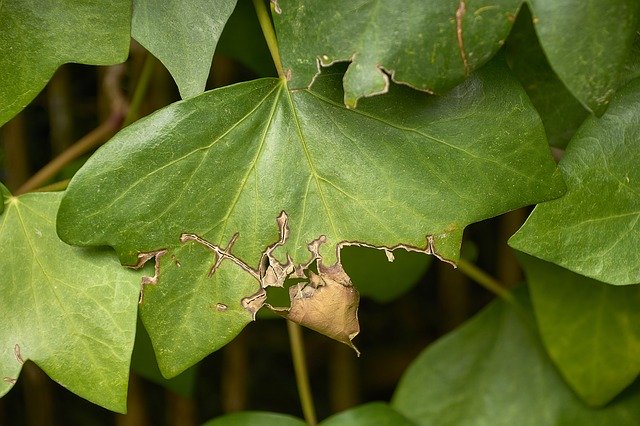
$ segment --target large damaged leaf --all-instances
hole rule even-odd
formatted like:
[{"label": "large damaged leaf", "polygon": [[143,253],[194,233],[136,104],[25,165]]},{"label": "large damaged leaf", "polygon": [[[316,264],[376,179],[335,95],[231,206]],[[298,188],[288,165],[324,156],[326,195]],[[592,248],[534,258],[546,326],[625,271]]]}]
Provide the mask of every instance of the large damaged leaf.
[{"label": "large damaged leaf", "polygon": [[344,103],[354,108],[359,98],[387,92],[389,85],[389,74],[393,81],[432,93],[442,93],[459,83],[473,71],[489,60],[500,48],[508,34],[519,7],[521,0],[475,1],[455,0],[433,1],[413,0],[400,3],[381,0],[340,2],[277,0],[274,17],[284,67],[289,76],[291,88],[308,88],[322,67],[340,61],[352,61],[344,77]]},{"label": "large damaged leaf", "polygon": [[130,38],[131,0],[60,0],[52,2],[29,0],[6,0],[0,3],[0,125],[2,125],[25,107],[42,90],[57,68],[64,63],[70,62],[99,65],[106,65],[123,62],[128,54]]},{"label": "large damaged leaf", "polygon": [[123,268],[112,253],[103,250],[72,247],[59,240],[55,230],[55,218],[62,193],[42,193],[11,197],[4,189],[4,211],[0,217],[0,290],[2,297],[0,311],[0,396],[9,391],[18,378],[23,363],[28,360],[35,362],[53,379],[73,392],[95,403],[112,410],[125,412],[130,359],[134,341],[140,274]]},{"label": "large damaged leaf", "polygon": [[428,347],[405,372],[392,399],[392,407],[419,425],[510,425],[533,426],[576,425],[628,425],[640,423],[640,382],[634,385],[605,407],[596,409],[583,403],[564,382],[551,362],[542,346],[531,317],[531,309],[524,297],[518,297],[525,309],[518,309],[501,301],[495,302],[461,327]]},{"label": "large damaged leaf", "polygon": [[634,284],[640,282],[640,223],[640,136],[640,80],[636,79],[619,91],[606,112],[601,118],[593,117],[588,118],[572,139],[559,165],[567,182],[568,192],[562,198],[538,205],[522,227],[508,242],[511,246],[521,251],[564,267],[574,272],[611,284]]},{"label": "large damaged leaf", "polygon": [[227,20],[233,11],[237,0],[218,0],[214,2],[207,0],[166,0],[160,3],[148,0],[134,0],[131,33],[134,38],[163,63],[174,79],[178,87],[182,98],[192,97],[203,92],[209,75],[216,45]]},{"label": "large damaged leaf", "polygon": [[339,292],[352,284],[341,272],[340,248],[349,244],[391,249],[398,247],[429,253],[453,262],[457,261],[463,228],[469,224],[521,206],[560,196],[565,188],[549,153],[541,122],[524,94],[501,63],[491,64],[444,97],[434,97],[397,86],[386,96],[363,101],[360,110],[349,110],[342,105],[341,74],[333,72],[319,77],[312,89],[290,91],[285,80],[263,79],[222,88],[170,106],[121,131],[86,163],[70,184],[59,213],[58,230],[63,239],[77,245],[112,245],[126,264],[132,265],[156,257],[156,274],[146,280],[141,317],[152,339],[163,374],[174,375],[231,340],[253,317],[266,300],[265,287],[283,285],[287,278],[303,279],[303,294],[322,294],[331,287]]},{"label": "large damaged leaf", "polygon": [[530,256],[521,255],[520,259],[524,267],[534,308],[542,339],[550,356],[572,388],[590,405],[599,406],[606,404],[637,378],[640,368],[640,285],[626,286],[613,286],[579,275],[555,265]]}]

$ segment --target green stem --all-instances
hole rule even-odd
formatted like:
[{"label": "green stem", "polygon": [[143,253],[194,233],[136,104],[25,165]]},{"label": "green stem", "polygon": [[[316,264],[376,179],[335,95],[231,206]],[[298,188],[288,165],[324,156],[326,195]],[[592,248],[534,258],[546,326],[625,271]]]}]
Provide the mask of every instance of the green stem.
[{"label": "green stem", "polygon": [[125,127],[136,120],[140,107],[145,96],[155,67],[155,58],[151,54],[147,52],[144,61],[142,69],[136,85],[134,93],[132,98],[124,121],[122,127]]},{"label": "green stem", "polygon": [[316,426],[317,422],[308,375],[305,358],[304,344],[303,340],[301,327],[297,324],[287,319],[288,331],[297,385],[304,418],[309,425]]},{"label": "green stem", "polygon": [[498,281],[473,264],[461,258],[457,263],[457,266],[460,272],[464,274],[482,286],[507,302],[514,305],[518,305],[511,292],[507,289]]},{"label": "green stem", "polygon": [[277,71],[279,78],[285,78],[285,73],[284,73],[279,51],[277,39],[269,13],[267,11],[264,0],[253,0],[254,5],[259,22]]}]

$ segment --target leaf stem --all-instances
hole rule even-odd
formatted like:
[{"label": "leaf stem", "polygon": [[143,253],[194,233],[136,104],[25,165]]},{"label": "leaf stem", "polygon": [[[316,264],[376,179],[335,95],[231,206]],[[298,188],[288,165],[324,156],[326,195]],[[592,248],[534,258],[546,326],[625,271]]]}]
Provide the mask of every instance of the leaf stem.
[{"label": "leaf stem", "polygon": [[149,83],[153,74],[153,70],[155,69],[156,61],[152,54],[146,51],[146,53],[142,69],[139,77],[124,121],[122,127],[126,127],[134,121],[136,120],[139,110],[149,87]]},{"label": "leaf stem", "polygon": [[272,23],[271,18],[265,6],[264,0],[253,0],[254,5],[259,22],[277,71],[279,78],[285,78],[285,73],[284,73],[279,51],[277,39]]},{"label": "leaf stem", "polygon": [[16,191],[16,195],[22,194],[33,190],[41,186],[60,171],[63,167],[90,150],[100,145],[110,138],[117,130],[120,126],[121,119],[112,117],[94,129],[79,140],[46,165],[30,178]]},{"label": "leaf stem", "polygon": [[518,305],[518,304],[510,291],[503,286],[499,281],[492,277],[472,263],[461,258],[457,263],[458,270],[467,276],[508,303],[514,305]]},{"label": "leaf stem", "polygon": [[303,340],[301,327],[297,324],[287,319],[287,324],[293,361],[299,395],[304,417],[307,423],[311,426],[315,426],[317,422],[313,400],[308,375],[305,358],[304,344]]},{"label": "leaf stem", "polygon": [[[106,77],[105,87],[112,99],[112,111],[108,119],[76,142],[47,164],[29,179],[16,191],[16,195],[35,190],[39,188],[58,173],[61,169],[74,160],[103,144],[121,128],[131,123],[136,117],[147,90],[155,63],[155,59],[151,54],[147,53],[140,76],[137,82],[130,106],[126,107],[125,102],[117,86],[117,82],[122,74],[119,69],[110,76]],[[61,189],[56,183],[52,184],[52,190],[65,189],[68,180]],[[127,108],[127,112],[123,122],[123,110]]]}]

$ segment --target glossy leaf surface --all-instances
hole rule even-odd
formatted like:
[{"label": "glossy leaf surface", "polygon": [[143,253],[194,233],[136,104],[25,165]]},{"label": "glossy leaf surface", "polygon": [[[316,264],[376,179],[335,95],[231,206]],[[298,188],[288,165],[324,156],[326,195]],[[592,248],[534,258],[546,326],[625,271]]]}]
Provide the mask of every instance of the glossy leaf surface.
[{"label": "glossy leaf surface", "polygon": [[0,7],[0,126],[28,105],[44,87],[55,71],[61,65],[68,62],[101,65],[107,65],[122,62],[127,58],[130,40],[131,0],[83,0],[79,1],[63,0],[48,2],[32,0],[5,0]]},{"label": "glossy leaf surface", "polygon": [[[366,101],[357,112],[342,106],[341,73],[321,76],[312,90],[289,91],[283,80],[265,79],[226,87],[170,106],[125,129],[88,161],[71,183],[60,210],[58,227],[61,237],[73,244],[114,246],[125,263],[136,264],[138,254],[166,250],[159,258],[158,285],[147,285],[141,314],[154,345],[163,374],[174,375],[232,339],[251,319],[255,306],[246,306],[246,298],[261,291],[255,277],[265,278],[260,264],[270,246],[280,263],[289,255],[297,266],[319,257],[326,268],[338,261],[337,249],[348,242],[389,247],[404,245],[417,247],[453,261],[457,260],[463,228],[468,224],[523,205],[559,196],[565,188],[550,156],[539,119],[518,85],[510,78],[503,65],[496,62],[444,97],[433,97],[403,88],[395,88],[389,95]],[[276,220],[284,210],[288,219],[285,237]],[[217,256],[214,251],[220,254],[215,273],[209,276]]]},{"label": "glossy leaf surface", "polygon": [[533,24],[531,14],[528,7],[523,7],[519,14],[506,43],[507,60],[514,74],[520,81],[540,115],[544,125],[550,145],[561,148],[565,148],[571,138],[588,115],[587,111],[565,86],[551,67],[537,38]]},{"label": "glossy leaf surface", "polygon": [[621,74],[630,52],[640,16],[640,3],[635,0],[616,0],[604,2],[600,0],[527,0],[532,8],[536,31],[546,55],[555,71],[571,92],[588,108],[597,113],[602,112],[623,78]]},{"label": "glossy leaf surface", "polygon": [[300,419],[289,415],[269,412],[247,411],[242,412],[233,413],[210,420],[203,424],[203,426],[250,426],[254,425],[269,426],[304,426],[307,424]]},{"label": "glossy leaf surface", "polygon": [[2,299],[0,314],[0,394],[8,392],[19,375],[23,362],[30,359],[37,364],[53,379],[75,393],[97,404],[119,412],[125,412],[130,359],[134,338],[140,275],[120,266],[115,255],[109,251],[72,247],[59,240],[55,231],[55,218],[62,193],[36,193],[12,198],[5,192],[4,202],[5,207],[0,219],[0,284]]},{"label": "glossy leaf surface", "polygon": [[236,4],[236,0],[218,0],[214,2],[201,0],[172,0],[164,1],[160,4],[152,0],[134,0],[131,35],[150,52],[161,61],[171,74],[177,84],[182,98],[192,97],[203,92],[208,78],[216,45],[224,27]]},{"label": "glossy leaf surface", "polygon": [[640,422],[640,387],[638,383],[603,409],[591,408],[582,402],[564,382],[547,356],[535,330],[527,306],[526,315],[501,301],[497,301],[461,327],[428,347],[405,372],[393,398],[392,406],[407,417],[421,425],[505,425],[539,426],[588,424],[593,425],[635,424]]},{"label": "glossy leaf surface", "polygon": [[640,282],[640,222],[640,136],[640,80],[634,80],[616,95],[605,114],[600,118],[590,117],[578,131],[570,143],[560,164],[569,191],[562,198],[538,205],[522,227],[509,241],[512,247],[534,256],[557,264],[575,272],[611,284],[632,284]]},{"label": "glossy leaf surface", "polygon": [[284,68],[290,75],[292,88],[307,88],[319,72],[320,66],[340,61],[352,61],[344,78],[345,104],[354,108],[359,98],[387,92],[390,74],[393,81],[434,93],[442,93],[457,84],[496,53],[507,36],[520,4],[520,0],[472,1],[445,0],[428,2],[416,0],[399,3],[381,0],[341,2],[279,0],[274,17]]},{"label": "glossy leaf surface", "polygon": [[319,424],[322,426],[341,426],[358,425],[365,426],[369,425],[390,426],[411,426],[415,424],[386,403],[379,402],[375,402],[358,406],[336,414],[326,419]]},{"label": "glossy leaf surface", "polygon": [[635,379],[640,371],[640,285],[616,287],[579,275],[558,266],[530,256],[522,255],[521,260],[524,266],[531,296],[542,339],[550,356],[568,382],[588,404],[599,406],[609,402]]}]

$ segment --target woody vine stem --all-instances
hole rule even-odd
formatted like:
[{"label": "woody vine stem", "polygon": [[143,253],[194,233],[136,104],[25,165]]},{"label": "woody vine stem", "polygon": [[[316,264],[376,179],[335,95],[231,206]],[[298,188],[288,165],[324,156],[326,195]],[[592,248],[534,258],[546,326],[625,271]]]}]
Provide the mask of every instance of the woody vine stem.
[{"label": "woody vine stem", "polygon": [[[287,325],[294,368],[299,397],[305,421],[311,426],[315,426],[317,422],[313,400],[307,369],[302,331],[301,327],[297,324],[287,319]],[[285,78],[285,74],[282,67],[276,35],[272,24],[270,15],[266,8],[264,0],[253,0],[253,2],[260,25],[278,74],[281,79]],[[271,10],[275,10],[273,3],[271,3]]]}]

